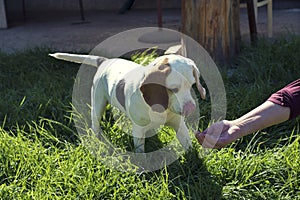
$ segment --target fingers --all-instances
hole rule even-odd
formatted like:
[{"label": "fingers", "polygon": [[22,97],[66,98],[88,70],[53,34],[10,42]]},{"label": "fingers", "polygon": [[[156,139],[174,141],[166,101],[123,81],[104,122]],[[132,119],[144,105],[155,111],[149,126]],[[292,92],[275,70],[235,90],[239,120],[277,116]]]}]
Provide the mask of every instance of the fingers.
[{"label": "fingers", "polygon": [[202,132],[196,132],[195,136],[199,143],[205,148],[215,148],[217,149],[225,147],[226,145],[230,143],[229,140],[228,134],[229,136],[228,131],[230,127],[229,123],[226,122],[228,121],[223,120],[223,121],[216,123],[211,126],[207,129],[201,133]]},{"label": "fingers", "polygon": [[224,148],[227,144],[227,143],[223,141],[223,138],[214,136],[212,135],[207,134],[207,132],[205,131],[203,132],[197,132],[195,135],[196,138],[201,145],[205,148],[212,148],[217,149]]},{"label": "fingers", "polygon": [[199,143],[202,145],[204,141],[205,137],[205,134],[207,133],[203,132],[202,133],[198,131],[195,133],[195,136]]}]

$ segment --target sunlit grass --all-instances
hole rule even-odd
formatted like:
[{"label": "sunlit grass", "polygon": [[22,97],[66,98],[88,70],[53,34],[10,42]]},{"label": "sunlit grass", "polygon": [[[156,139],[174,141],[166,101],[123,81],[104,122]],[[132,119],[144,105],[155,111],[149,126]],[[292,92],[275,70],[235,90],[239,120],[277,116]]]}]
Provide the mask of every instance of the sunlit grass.
[{"label": "sunlit grass", "polygon": [[[300,199],[300,142],[299,119],[268,128],[253,134],[221,150],[203,150],[193,137],[193,150],[183,155],[172,164],[154,172],[142,173],[134,173],[135,166],[128,160],[122,160],[127,167],[129,171],[120,171],[111,168],[105,164],[107,145],[100,143],[97,155],[81,143],[74,125],[74,116],[71,112],[72,88],[79,66],[75,64],[55,60],[48,57],[49,49],[35,49],[29,51],[10,54],[0,53],[0,121],[0,199]],[[225,84],[228,106],[227,118],[232,119],[238,117],[266,100],[269,95],[300,76],[300,36],[291,36],[271,41],[260,40],[255,47],[245,47],[234,65],[220,68]],[[132,137],[127,133],[130,127],[125,118],[110,117],[108,113],[101,124],[106,135],[113,144],[124,150],[133,150]],[[150,151],[163,147],[176,137],[174,132],[168,128],[163,128],[158,135],[148,138],[145,150]],[[204,130],[210,123],[210,108],[209,99],[200,103],[201,118],[197,129]],[[149,57],[142,55],[138,62],[149,62],[155,55]],[[109,113],[115,112],[109,109]]]}]

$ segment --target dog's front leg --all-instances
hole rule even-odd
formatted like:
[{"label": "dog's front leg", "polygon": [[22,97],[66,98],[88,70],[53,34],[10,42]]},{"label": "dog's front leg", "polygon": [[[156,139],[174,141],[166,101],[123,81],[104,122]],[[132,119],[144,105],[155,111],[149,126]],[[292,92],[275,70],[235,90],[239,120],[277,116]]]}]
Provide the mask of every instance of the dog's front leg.
[{"label": "dog's front leg", "polygon": [[184,119],[183,117],[178,115],[179,116],[174,117],[171,122],[167,123],[175,129],[177,138],[185,150],[187,150],[192,147],[192,143],[189,134],[188,129],[184,121]]},{"label": "dog's front leg", "polygon": [[145,147],[145,139],[146,129],[137,125],[133,125],[132,133],[133,137],[134,143],[135,152],[138,153],[144,153]]},{"label": "dog's front leg", "polygon": [[192,143],[188,132],[188,129],[183,119],[182,119],[176,135],[179,141],[184,148],[186,150],[187,150],[192,147]]}]

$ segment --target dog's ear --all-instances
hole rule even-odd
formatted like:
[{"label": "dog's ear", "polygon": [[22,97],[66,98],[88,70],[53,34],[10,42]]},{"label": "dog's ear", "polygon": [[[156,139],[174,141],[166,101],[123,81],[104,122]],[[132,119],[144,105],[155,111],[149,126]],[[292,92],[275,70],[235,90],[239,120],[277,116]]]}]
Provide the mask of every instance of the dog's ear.
[{"label": "dog's ear", "polygon": [[193,73],[194,79],[195,77],[196,86],[199,92],[202,99],[205,99],[206,94],[206,90],[205,89],[201,84],[199,80],[200,73],[197,67],[195,66],[194,65]]},{"label": "dog's ear", "polygon": [[170,74],[171,70],[171,68],[168,62],[168,61],[167,57],[165,59],[156,63],[151,71],[147,74],[146,75],[141,84],[140,89],[140,90],[145,101],[152,109],[153,111],[158,112],[160,113],[165,111],[168,107],[169,98],[166,86],[166,79],[169,74]]}]

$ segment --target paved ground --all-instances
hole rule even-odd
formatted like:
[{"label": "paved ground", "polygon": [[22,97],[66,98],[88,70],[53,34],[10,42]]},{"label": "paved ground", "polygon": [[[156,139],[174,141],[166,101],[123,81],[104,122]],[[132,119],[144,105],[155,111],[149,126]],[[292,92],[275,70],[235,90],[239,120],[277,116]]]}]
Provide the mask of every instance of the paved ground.
[{"label": "paved ground", "polygon": [[[70,12],[66,13],[28,13],[27,19],[26,23],[17,24],[10,28],[0,30],[0,49],[7,52],[12,52],[19,50],[40,46],[46,46],[61,51],[83,51],[87,52],[107,38],[120,32],[130,29],[141,27],[157,26],[156,10],[132,10],[124,15],[117,15],[116,12],[98,11],[86,11],[86,20],[89,23],[81,23],[79,13]],[[274,37],[291,32],[291,33],[300,34],[300,9],[286,7],[286,9],[274,9],[273,13],[274,23],[273,25]],[[163,27],[176,30],[180,30],[180,9],[175,10],[163,10]],[[242,8],[240,17],[242,38],[244,42],[249,40],[249,31],[246,10]],[[261,36],[266,36],[266,30],[267,26],[266,21],[266,9],[260,7],[258,17],[258,31]]]}]

